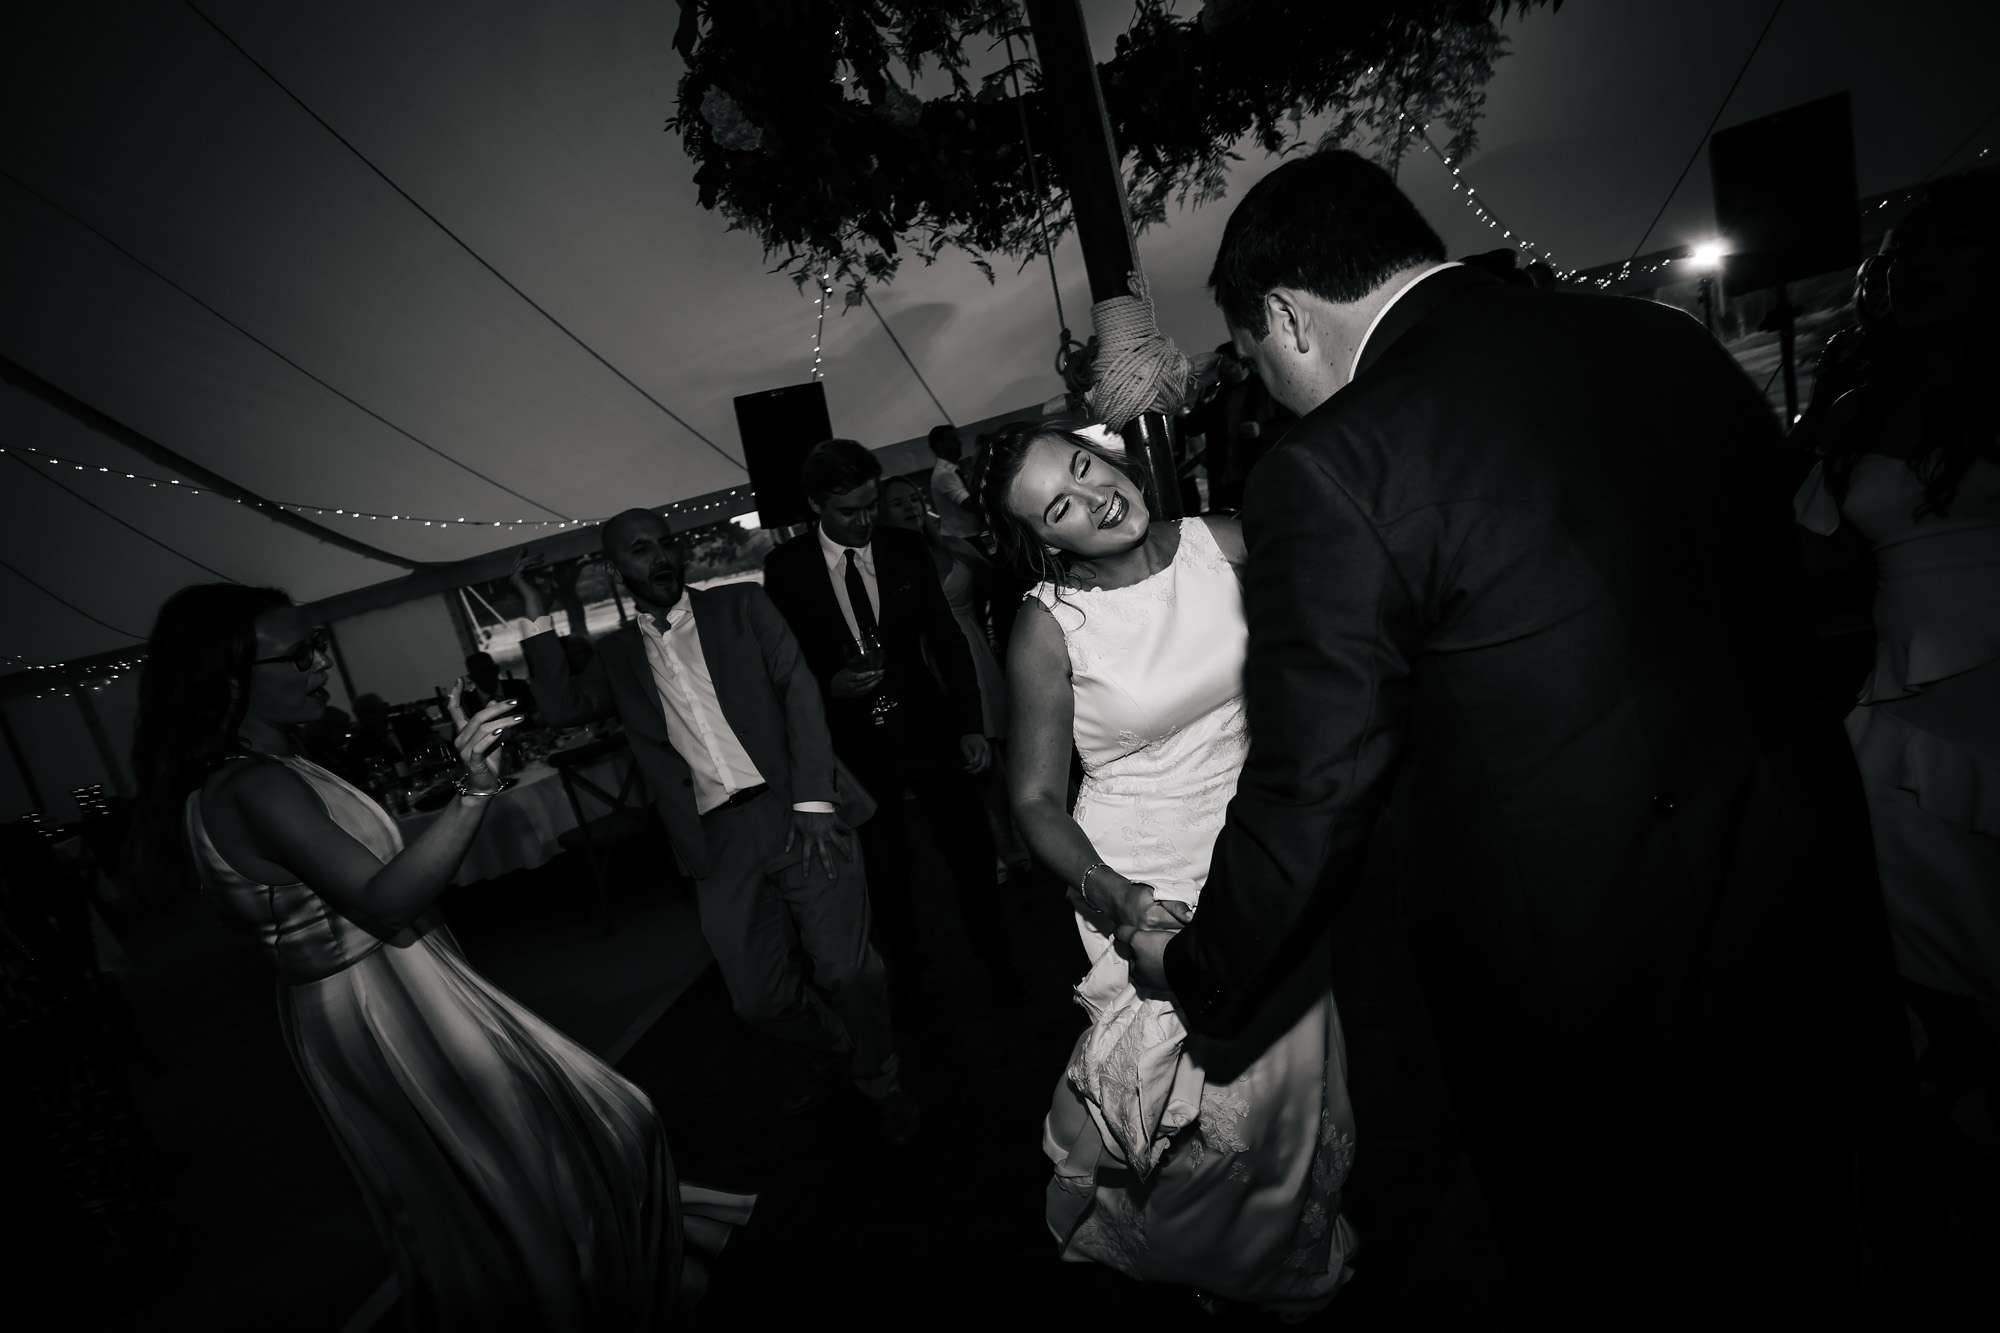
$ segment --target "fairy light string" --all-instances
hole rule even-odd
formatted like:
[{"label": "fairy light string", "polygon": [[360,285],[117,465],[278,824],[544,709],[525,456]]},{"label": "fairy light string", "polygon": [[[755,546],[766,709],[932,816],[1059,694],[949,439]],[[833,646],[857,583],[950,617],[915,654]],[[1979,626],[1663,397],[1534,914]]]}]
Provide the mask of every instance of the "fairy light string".
[{"label": "fairy light string", "polygon": [[1475,218],[1532,260],[1537,259],[1548,264],[1560,281],[1583,284],[1605,289],[1635,277],[1651,276],[1676,261],[1677,256],[1664,257],[1648,263],[1639,263],[1629,260],[1609,274],[1593,277],[1581,270],[1563,265],[1550,249],[1515,229],[1498,213],[1465,175],[1463,165],[1458,163],[1429,137],[1429,123],[1405,122],[1404,131],[1419,139],[1418,151],[1432,155],[1449,174],[1451,190],[1461,195],[1463,205],[1472,211]]},{"label": "fairy light string", "polygon": [[[128,481],[153,489],[226,501],[254,508],[276,507],[301,515],[345,518],[356,521],[408,523],[429,527],[477,527],[511,529],[561,530],[598,525],[604,518],[549,519],[515,518],[500,519],[377,512],[346,505],[276,500],[265,503],[246,500],[188,484],[180,480],[129,471],[54,455],[30,446],[0,446],[0,454],[13,452],[31,455],[40,462],[80,473]],[[750,504],[750,488],[746,484],[701,502],[679,502],[663,507],[662,512],[672,515],[695,515],[722,510],[738,513]]]},{"label": "fairy light string", "polygon": [[825,379],[822,361],[824,328],[827,309],[834,292],[830,282],[830,273],[822,272],[817,280],[818,292],[816,299],[817,312],[813,340],[813,355],[811,367],[811,380],[818,381]]}]

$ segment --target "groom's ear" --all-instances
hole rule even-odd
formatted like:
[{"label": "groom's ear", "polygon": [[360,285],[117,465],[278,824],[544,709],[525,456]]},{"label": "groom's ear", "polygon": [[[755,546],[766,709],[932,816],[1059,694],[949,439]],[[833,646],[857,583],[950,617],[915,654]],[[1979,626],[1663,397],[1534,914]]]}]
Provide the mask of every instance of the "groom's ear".
[{"label": "groom's ear", "polygon": [[1302,294],[1287,288],[1273,288],[1265,297],[1266,312],[1271,334],[1281,348],[1288,348],[1302,354],[1310,351],[1312,338],[1316,331],[1311,328],[1309,313],[1302,299]]}]

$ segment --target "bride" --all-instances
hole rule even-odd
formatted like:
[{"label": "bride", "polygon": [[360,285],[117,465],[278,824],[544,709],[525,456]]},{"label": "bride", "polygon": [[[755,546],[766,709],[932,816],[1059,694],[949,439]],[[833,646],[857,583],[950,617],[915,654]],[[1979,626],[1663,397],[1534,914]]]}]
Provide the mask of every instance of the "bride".
[{"label": "bride", "polygon": [[[1244,559],[1241,531],[1233,518],[1151,523],[1135,461],[1085,434],[1027,422],[996,434],[978,458],[973,488],[1004,556],[1038,582],[1021,612],[1009,651],[1014,734],[1013,809],[1035,855],[1069,885],[1090,966],[1075,994],[1091,1018],[1056,1089],[1043,1137],[1053,1167],[1046,1218],[1066,1260],[1102,1262],[1137,1279],[1191,1284],[1203,1298],[1298,1314],[1324,1306],[1347,1277],[1355,1239],[1340,1211],[1354,1140],[1339,1022],[1320,949],[1301,962],[1277,1027],[1224,1044],[1190,1038],[1171,1000],[1137,993],[1100,913],[1115,896],[1150,887],[1155,925],[1172,928],[1192,918],[1248,745],[1241,686],[1248,637],[1236,567]],[[1064,809],[1072,740],[1086,771],[1073,811]]]}]

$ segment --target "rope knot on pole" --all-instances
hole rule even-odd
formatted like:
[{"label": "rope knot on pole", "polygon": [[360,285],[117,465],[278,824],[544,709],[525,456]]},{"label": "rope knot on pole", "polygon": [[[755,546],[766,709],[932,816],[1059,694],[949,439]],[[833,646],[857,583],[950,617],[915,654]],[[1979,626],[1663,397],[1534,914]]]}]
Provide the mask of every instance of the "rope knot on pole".
[{"label": "rope knot on pole", "polygon": [[1143,275],[1135,271],[1127,276],[1131,295],[1115,297],[1095,303],[1090,311],[1098,345],[1094,382],[1087,397],[1093,416],[1116,431],[1143,413],[1153,410],[1174,416],[1188,399],[1194,374],[1189,358],[1159,329],[1156,310]]}]

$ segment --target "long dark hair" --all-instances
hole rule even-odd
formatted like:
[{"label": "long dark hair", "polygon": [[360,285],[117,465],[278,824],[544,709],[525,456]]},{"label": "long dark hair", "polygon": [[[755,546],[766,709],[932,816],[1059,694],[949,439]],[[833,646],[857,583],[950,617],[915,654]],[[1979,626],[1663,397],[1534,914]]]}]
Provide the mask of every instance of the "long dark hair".
[{"label": "long dark hair", "polygon": [[[1822,458],[1828,490],[1837,499],[1844,499],[1861,456],[1877,443],[1901,385],[1922,376],[1921,351],[1900,335],[1892,301],[1881,301],[1883,286],[1893,287],[1894,250],[1869,262],[1857,284],[1858,325],[1828,340],[1812,407],[1802,425]],[[1963,337],[1977,347],[1967,362],[1977,370],[1926,392],[1919,405],[1923,442],[1908,458],[1908,466],[1924,486],[1915,517],[1947,514],[1965,474],[1979,458],[2000,458],[2000,416],[1981,373],[1990,368],[2000,345],[1988,323],[2000,288],[1992,279],[2000,259],[1990,254],[1986,261],[1990,289]],[[1933,244],[1952,235],[1978,238],[1990,252],[1992,211],[2000,205],[2000,179],[1987,174],[1939,180],[1894,231],[1900,246]],[[1851,392],[1857,407],[1849,420],[1832,408]]]},{"label": "long dark hair", "polygon": [[255,621],[264,612],[290,604],[287,594],[274,588],[214,583],[186,586],[166,600],[155,621],[141,678],[132,762],[139,788],[132,847],[133,869],[156,888],[182,887],[188,880],[181,832],[184,800],[233,747],[247,711],[256,646]]},{"label": "long dark hair", "polygon": [[1051,438],[1083,451],[1128,476],[1142,490],[1149,488],[1150,474],[1141,455],[1115,451],[1078,432],[1081,423],[1069,420],[1041,420],[1009,424],[982,439],[969,488],[994,538],[999,559],[1018,575],[1037,584],[1047,582],[1059,591],[1077,586],[1072,553],[1049,548],[1031,525],[1008,510],[1006,497],[1035,441]]}]

